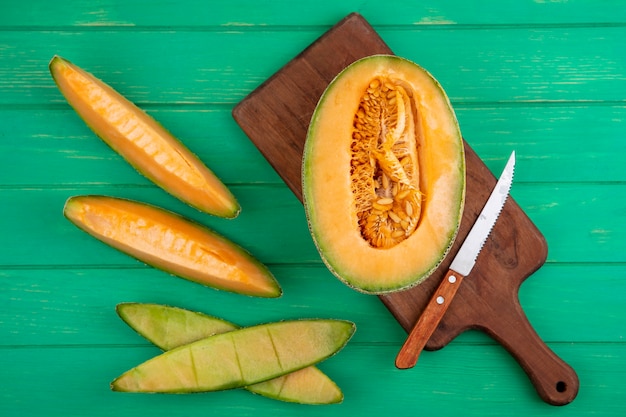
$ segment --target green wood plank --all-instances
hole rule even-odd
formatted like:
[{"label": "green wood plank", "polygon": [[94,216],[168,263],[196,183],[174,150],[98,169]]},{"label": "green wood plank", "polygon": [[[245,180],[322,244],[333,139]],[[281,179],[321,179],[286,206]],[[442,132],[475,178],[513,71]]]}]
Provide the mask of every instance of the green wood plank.
[{"label": "green wood plank", "polygon": [[[610,93],[612,88],[624,89],[626,69],[626,56],[621,51],[621,42],[616,39],[626,36],[626,28],[617,27],[612,29],[589,28],[571,29],[534,29],[500,30],[496,29],[451,31],[441,35],[434,31],[401,31],[385,30],[379,32],[396,54],[413,60],[428,69],[440,82],[453,102],[510,101],[536,102],[541,101],[557,102],[564,101],[614,101],[623,102],[623,95]],[[450,59],[441,59],[448,55]]]},{"label": "green wood plank", "polygon": [[[0,142],[0,166],[4,167],[0,175],[0,185],[84,184],[133,184],[145,186],[151,183],[138,173],[94,134],[76,114],[72,109],[58,109],[0,110],[0,134],[5,137]],[[271,183],[278,184],[283,182],[231,117],[231,106],[216,106],[203,109],[153,108],[146,111],[176,136],[227,184],[238,183]]]},{"label": "green wood plank", "polygon": [[[3,32],[3,58],[0,62],[0,104],[34,104],[65,103],[47,72],[47,63],[54,54],[59,54],[101,77],[136,103],[236,103],[322,34],[323,30],[308,29],[296,32],[282,31],[228,31],[206,32],[148,31],[49,31],[33,32],[11,31]],[[624,102],[623,92],[626,88],[626,57],[621,46],[626,34],[626,27],[557,28],[534,29],[429,30],[397,28],[384,28],[379,32],[395,53],[418,62],[431,72],[442,84],[454,103],[476,102],[599,101]],[[470,45],[481,45],[478,50]]]},{"label": "green wood plank", "polygon": [[[354,320],[363,327],[353,340],[360,341],[382,341],[401,338],[403,331],[377,297],[367,296],[350,289],[332,276],[323,266],[290,265],[269,265],[284,291],[280,298],[271,300],[250,297],[214,290],[149,269],[92,269],[0,270],[0,300],[6,309],[0,310],[0,346],[57,345],[126,345],[149,344],[119,319],[115,312],[115,305],[121,302],[152,302],[180,307],[213,315],[243,325],[252,325],[287,319],[312,318],[333,318]],[[351,306],[350,311],[344,309],[347,303]]]},{"label": "green wood plank", "polygon": [[150,416],[192,415],[200,411],[214,415],[247,416],[334,416],[356,415],[363,416],[432,414],[446,416],[511,416],[553,416],[558,414],[582,416],[620,416],[626,411],[624,380],[626,365],[626,344],[558,344],[550,346],[577,370],[581,380],[578,399],[563,408],[556,408],[541,401],[521,370],[502,348],[495,346],[455,346],[436,352],[425,352],[416,367],[410,370],[396,370],[392,360],[399,345],[374,345],[350,343],[339,354],[320,364],[320,368],[338,383],[345,395],[344,403],[322,408],[277,402],[239,390],[190,395],[154,395],[114,393],[109,390],[109,382],[121,372],[159,353],[156,348],[115,346],[2,349],[0,365],[11,388],[0,393],[0,412],[4,415],[36,415],[45,410],[45,416],[135,416],[149,412]]},{"label": "green wood plank", "polygon": [[[624,182],[626,177],[622,159],[614,156],[626,154],[626,141],[622,140],[626,106],[521,105],[509,106],[470,106],[458,105],[456,111],[465,138],[493,172],[497,172],[512,149],[517,151],[516,183],[531,182]],[[74,185],[85,184],[132,184],[146,186],[148,182],[96,137],[71,109],[36,109],[18,110],[0,109],[0,134],[5,137],[0,142],[0,186],[28,186],[54,184]],[[232,119],[229,104],[203,108],[151,107],[147,111],[176,135],[228,184],[272,183],[281,185],[282,181]]]},{"label": "green wood plank", "polygon": [[496,106],[460,106],[455,107],[462,132],[467,141],[494,173],[498,173],[512,149],[516,150],[517,159],[515,177],[515,183],[532,182],[623,182],[626,178],[622,155],[626,154],[626,141],[622,140],[624,128],[623,122],[626,118],[626,106],[580,105],[536,105]]},{"label": "green wood plank", "polygon": [[[519,292],[519,299],[528,319],[542,339],[548,341],[590,341],[594,339],[601,341],[619,343],[623,342],[626,330],[623,325],[623,318],[620,312],[624,303],[623,296],[626,290],[622,290],[626,275],[626,264],[558,264],[548,263],[528,278],[521,286]],[[607,290],[615,287],[615,291]]]},{"label": "green wood plank", "polygon": [[297,8],[290,2],[282,0],[261,4],[257,1],[212,1],[210,6],[203,0],[186,1],[183,5],[173,0],[151,3],[149,7],[139,0],[127,1],[111,7],[110,2],[101,0],[93,1],[72,1],[72,7],[66,7],[43,0],[35,0],[28,3],[13,2],[5,6],[0,17],[0,25],[10,27],[24,27],[75,26],[85,29],[104,26],[117,26],[134,28],[148,26],[179,26],[203,29],[208,26],[239,27],[281,25],[293,26],[308,25],[330,25],[352,11],[359,11],[374,25],[419,25],[546,24],[625,23],[626,19],[623,4],[617,0],[602,0],[600,8],[597,1],[589,0],[563,3],[556,1],[500,1],[496,3],[486,0],[469,2],[440,0],[424,2],[386,1],[382,10],[380,3],[373,1],[343,1],[339,6],[336,2],[324,1],[300,1]]},{"label": "green wood plank", "polygon": [[3,58],[0,62],[0,103],[23,104],[66,103],[49,75],[48,62],[56,53],[89,71],[138,104],[170,102],[181,103],[236,103],[320,35],[317,31],[289,32],[253,32],[229,31],[223,32],[131,31],[81,31],[3,32]]},{"label": "green wood plank", "polygon": [[[242,204],[242,214],[235,220],[224,220],[199,213],[154,187],[93,187],[53,189],[46,188],[0,189],[0,201],[10,202],[3,207],[0,219],[0,247],[5,248],[0,254],[0,266],[71,265],[93,266],[106,265],[138,266],[138,262],[90,237],[63,218],[62,209],[65,201],[70,195],[85,194],[102,194],[135,199],[157,205],[192,218],[213,228],[241,245],[266,263],[298,263],[321,262],[310,237],[302,205],[285,186],[235,186],[231,188]],[[625,233],[626,191],[624,184],[597,184],[591,183],[549,184],[513,184],[512,195],[546,237],[549,248],[548,261],[553,262],[626,262],[622,237]]]},{"label": "green wood plank", "polygon": [[[0,223],[3,232],[0,236],[0,247],[6,248],[0,255],[0,265],[114,265],[135,266],[144,265],[94,239],[71,224],[62,215],[63,206],[68,197],[79,194],[101,194],[133,199],[157,205],[189,217],[212,228],[245,248],[265,263],[285,262],[319,262],[319,257],[310,237],[302,205],[285,186],[256,187],[252,186],[230,187],[242,206],[242,212],[235,220],[227,220],[203,214],[168,195],[157,187],[106,187],[91,186],[86,188],[48,189],[12,189],[0,190],[0,201],[12,202],[3,208],[3,216]],[[34,251],[33,248],[45,248],[45,251]]]},{"label": "green wood plank", "polygon": [[529,184],[513,185],[511,193],[546,238],[548,245],[548,262],[624,262],[623,237],[626,224],[626,191],[623,184],[555,184],[534,186]]},{"label": "green wood plank", "polygon": [[[34,269],[0,269],[0,289],[0,347],[39,346],[124,345],[149,344],[119,320],[114,311],[115,305],[121,302],[152,302],[181,307],[214,315],[244,325],[251,325],[284,319],[324,317],[349,319],[357,324],[358,330],[353,340],[358,343],[402,343],[406,335],[377,297],[364,295],[348,288],[333,276],[321,265],[295,265],[271,264],[271,269],[283,288],[283,296],[275,300],[252,298],[203,288],[195,284],[168,276],[147,268],[74,269],[60,268]],[[520,287],[520,302],[529,320],[543,340],[550,343],[567,342],[621,343],[624,337],[623,317],[618,313],[623,305],[623,295],[626,291],[626,265],[606,265],[547,264]],[[494,345],[494,341],[477,331],[470,331],[458,337],[449,349],[455,349],[454,345]]]}]

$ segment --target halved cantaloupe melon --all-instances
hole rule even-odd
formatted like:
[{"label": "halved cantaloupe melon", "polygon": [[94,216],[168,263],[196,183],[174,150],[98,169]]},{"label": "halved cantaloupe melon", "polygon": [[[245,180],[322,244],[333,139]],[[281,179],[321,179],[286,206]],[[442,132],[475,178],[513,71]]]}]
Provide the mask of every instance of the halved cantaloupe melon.
[{"label": "halved cantaloupe melon", "polygon": [[151,117],[108,85],[82,69],[59,56],[54,56],[50,62],[49,67],[52,76],[58,87],[69,103],[92,130],[106,143],[138,171],[166,191],[190,205],[207,213],[226,218],[235,218],[240,211],[240,206],[231,192],[211,170],[194,154],[168,131]]},{"label": "halved cantaloupe melon", "polygon": [[424,280],[443,260],[456,236],[462,215],[465,195],[465,163],[463,142],[455,114],[442,87],[426,70],[414,63],[396,56],[377,55],[364,58],[350,65],[333,80],[323,94],[312,117],[306,141],[303,159],[303,195],[310,231],[323,260],[332,272],[347,284],[362,292],[379,294],[408,288]]}]

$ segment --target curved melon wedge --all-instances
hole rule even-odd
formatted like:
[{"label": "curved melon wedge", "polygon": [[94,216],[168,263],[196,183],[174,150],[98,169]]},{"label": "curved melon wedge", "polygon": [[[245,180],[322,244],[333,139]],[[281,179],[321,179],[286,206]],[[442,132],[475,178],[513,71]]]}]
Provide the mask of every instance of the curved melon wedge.
[{"label": "curved melon wedge", "polygon": [[275,378],[315,364],[335,354],[348,342],[355,330],[354,322],[340,320],[319,319],[285,321],[249,327],[213,336],[175,348],[151,359],[126,372],[112,382],[111,387],[114,391],[177,393],[215,391],[234,388],[240,388]]},{"label": "curved melon wedge", "polygon": [[[121,303],[116,308],[118,315],[132,328],[148,340],[165,351],[194,342],[198,340],[218,334],[226,333],[238,329],[237,325],[218,318],[180,308],[156,304],[132,303]],[[292,402],[303,404],[332,404],[341,402],[343,398],[343,393],[331,379],[314,366],[310,366],[299,370],[267,381],[244,387],[248,391],[281,401]]]},{"label": "curved melon wedge", "polygon": [[209,229],[171,212],[147,204],[124,199],[102,196],[77,196],[69,198],[64,207],[64,215],[78,227],[99,240],[147,264],[183,278],[208,286],[224,290],[252,296],[265,297],[279,297],[282,292],[280,286],[267,268],[242,248],[224,237]]},{"label": "curved melon wedge", "polygon": [[234,218],[239,214],[240,207],[234,196],[212,171],[203,164],[201,160],[156,121],[112,88],[89,73],[59,56],[54,56],[50,62],[49,67],[52,76],[58,87],[69,103],[90,128],[106,143],[138,171],[166,191],[190,205],[207,213],[226,218]]}]

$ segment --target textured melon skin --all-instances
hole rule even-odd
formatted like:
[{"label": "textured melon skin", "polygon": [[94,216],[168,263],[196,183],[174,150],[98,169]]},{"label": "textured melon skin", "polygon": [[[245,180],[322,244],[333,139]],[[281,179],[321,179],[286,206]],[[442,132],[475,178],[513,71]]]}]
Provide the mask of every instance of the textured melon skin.
[{"label": "textured melon skin", "polygon": [[[131,328],[163,350],[169,350],[211,336],[237,330],[238,326],[221,319],[200,313],[179,308],[156,304],[134,303],[122,303],[117,305],[116,310],[118,314]],[[314,366],[310,366],[301,370],[266,381],[245,387],[249,391],[275,400],[305,404],[316,405],[340,403],[343,399],[343,393],[331,379]]]},{"label": "textured melon skin", "polygon": [[319,319],[317,320],[297,320],[277,322],[244,328],[202,339],[166,352],[147,361],[127,371],[111,383],[111,387],[114,391],[176,393],[216,391],[243,387],[272,379],[312,365],[335,354],[344,347],[355,331],[355,323],[339,320]]},{"label": "textured melon skin", "polygon": [[60,91],[84,122],[107,144],[139,172],[166,191],[190,205],[206,213],[226,218],[234,218],[240,213],[240,206],[232,193],[204,163],[159,123],[111,87],[84,70],[59,56],[54,56],[49,63],[49,70]]},{"label": "textured melon skin", "polygon": [[[462,216],[465,196],[465,158],[462,137],[456,117],[444,90],[434,77],[419,65],[400,57],[388,55],[373,55],[359,60],[344,69],[329,85],[321,97],[311,119],[303,154],[302,183],[304,204],[311,235],[323,261],[333,274],[353,289],[370,294],[382,294],[407,289],[425,280],[441,263],[449,251],[456,237]],[[390,75],[409,82],[418,96],[419,110],[426,145],[422,150],[425,154],[427,176],[424,209],[418,228],[409,238],[390,249],[373,249],[360,236],[355,214],[351,212],[352,198],[350,187],[348,150],[353,120],[360,98],[373,76]]]}]

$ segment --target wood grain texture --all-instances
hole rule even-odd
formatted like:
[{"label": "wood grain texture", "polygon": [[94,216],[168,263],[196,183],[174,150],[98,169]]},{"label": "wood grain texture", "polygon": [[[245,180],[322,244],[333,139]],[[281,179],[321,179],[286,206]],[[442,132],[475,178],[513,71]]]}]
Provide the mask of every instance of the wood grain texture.
[{"label": "wood grain texture", "polygon": [[[564,405],[572,402],[578,393],[579,382],[575,371],[548,348],[530,326],[519,304],[517,293],[521,282],[542,266],[547,256],[547,245],[543,236],[517,204],[512,199],[508,200],[479,257],[467,283],[458,288],[459,294],[449,307],[451,311],[441,318],[441,323],[420,339],[421,334],[411,332],[412,328],[428,321],[430,316],[424,316],[426,306],[445,275],[453,258],[478,216],[497,181],[466,142],[465,149],[467,171],[465,208],[459,232],[450,252],[439,268],[423,283],[409,290],[382,295],[381,300],[410,335],[395,361],[403,369],[414,363],[405,348],[421,349],[425,346],[430,349],[440,349],[466,329],[479,329],[485,331],[509,350],[526,372],[543,400],[554,405]],[[363,56],[391,52],[369,24],[359,14],[350,14],[275,74],[233,109],[233,116],[298,198],[302,201],[301,177],[302,155],[310,118],[319,98],[330,81],[345,67]],[[504,329],[523,329],[523,338]]]},{"label": "wood grain texture", "polygon": [[[0,8],[0,282],[0,371],[7,382],[0,395],[0,415],[93,416],[168,416],[201,412],[234,416],[362,416],[432,414],[447,416],[553,416],[558,413],[580,416],[623,416],[626,412],[626,385],[623,313],[626,278],[626,190],[623,170],[626,62],[622,44],[626,33],[626,9],[619,0],[538,1],[534,0],[385,2],[395,13],[381,13],[381,3],[367,0],[284,2],[164,0],[148,4],[137,0],[77,0],[68,4],[33,0],[26,2],[4,2]],[[576,400],[561,410],[544,403],[507,351],[482,332],[464,331],[446,349],[422,354],[418,368],[398,372],[391,362],[407,334],[378,299],[353,292],[336,280],[321,263],[309,236],[301,204],[231,117],[232,107],[349,12],[360,11],[395,53],[421,63],[440,79],[450,95],[465,137],[491,172],[499,172],[511,148],[519,151],[513,197],[545,237],[550,247],[546,264],[519,288],[520,305],[539,336],[580,374],[581,390]],[[116,395],[107,388],[112,377],[159,352],[117,319],[114,304],[124,301],[160,302],[214,314],[247,325],[286,318],[321,317],[352,319],[359,329],[345,352],[319,366],[339,384],[346,395],[342,405],[320,408],[284,404],[236,391],[217,395],[169,396]],[[249,248],[270,266],[286,292],[280,300],[253,300],[208,289],[148,268],[90,239],[62,218],[62,205],[68,196],[89,193],[134,197],[174,210],[215,228]],[[171,130],[230,185],[244,207],[240,218],[223,222],[189,208],[149,184],[96,138],[64,101],[46,70],[53,54],[61,54],[95,73],[141,106]]]},{"label": "wood grain texture", "polygon": [[178,27],[203,29],[207,27],[222,26],[235,30],[253,26],[284,26],[287,20],[290,25],[318,25],[327,26],[355,10],[366,16],[373,25],[402,25],[415,26],[500,24],[504,25],[532,23],[536,25],[561,23],[570,24],[613,24],[626,22],[626,13],[620,0],[603,0],[601,8],[594,0],[583,0],[565,5],[558,1],[508,0],[495,3],[489,0],[478,0],[471,3],[432,0],[428,2],[410,3],[400,0],[390,0],[385,3],[388,13],[380,13],[380,3],[371,1],[347,0],[338,5],[331,2],[308,1],[300,3],[296,9],[289,0],[277,0],[260,6],[253,0],[241,0],[235,3],[227,0],[214,0],[209,8],[204,0],[187,0],[183,7],[175,0],[161,0],[154,8],[155,13],[145,13],[142,0],[130,0],[113,6],[107,0],[82,0],[74,1],[71,8],[64,9],[62,13],[49,13],[50,9],[47,0],[31,0],[28,8],[20,7],[20,3],[12,3],[4,7],[0,20],[0,25],[11,27],[39,27],[56,26],[89,29],[103,27],[149,28],[173,25]]},{"label": "wood grain texture", "polygon": [[[2,31],[3,42],[20,47],[3,49],[0,64],[0,86],[4,93],[0,101],[23,105],[65,103],[44,69],[53,54],[58,54],[106,80],[111,86],[134,102],[153,105],[167,103],[181,105],[216,103],[236,104],[283,65],[319,37],[327,28],[305,27],[289,32],[278,28],[271,30],[170,31],[166,29],[132,31],[115,27],[83,30]],[[616,45],[626,37],[626,24],[607,27],[585,26],[575,30],[558,25],[554,27],[507,27],[447,28],[386,26],[376,30],[395,53],[420,63],[442,83],[453,103],[532,103],[541,102],[561,104],[575,103],[622,104],[626,80],[621,76],[626,69],[626,57]],[[137,52],[152,44],[138,59]],[[249,48],[251,41],[263,48]],[[483,45],[473,49],[467,45]],[[128,46],[120,51],[119,44]],[[187,63],[181,68],[180,59]],[[464,82],[457,82],[461,74]],[[447,58],[442,60],[442,50]],[[438,45],[433,48],[424,45]]]},{"label": "wood grain texture", "polygon": [[[518,151],[516,185],[529,186],[575,182],[577,187],[595,186],[593,183],[624,182],[626,177],[622,159],[612,156],[626,154],[626,141],[619,140],[623,130],[621,121],[626,119],[626,106],[549,105],[544,103],[535,105],[456,105],[455,110],[466,137],[477,137],[481,140],[471,140],[473,148],[492,172],[497,172],[505,158],[502,143]],[[107,149],[79,119],[71,109],[55,109],[37,108],[25,110],[0,109],[0,115],[5,131],[10,133],[6,140],[0,141],[0,163],[11,175],[2,176],[5,185],[17,186],[32,185],[126,184],[143,185],[148,184],[128,166],[120,163],[121,157]],[[179,138],[229,184],[281,184],[282,180],[265,160],[261,158],[258,150],[232,119],[231,106],[221,105],[194,106],[188,107],[171,105],[167,107],[147,106],[147,111]],[[590,191],[573,191],[581,201],[590,197]],[[31,165],[46,165],[48,170],[32,170]],[[228,164],[219,163],[227,158]]]}]

